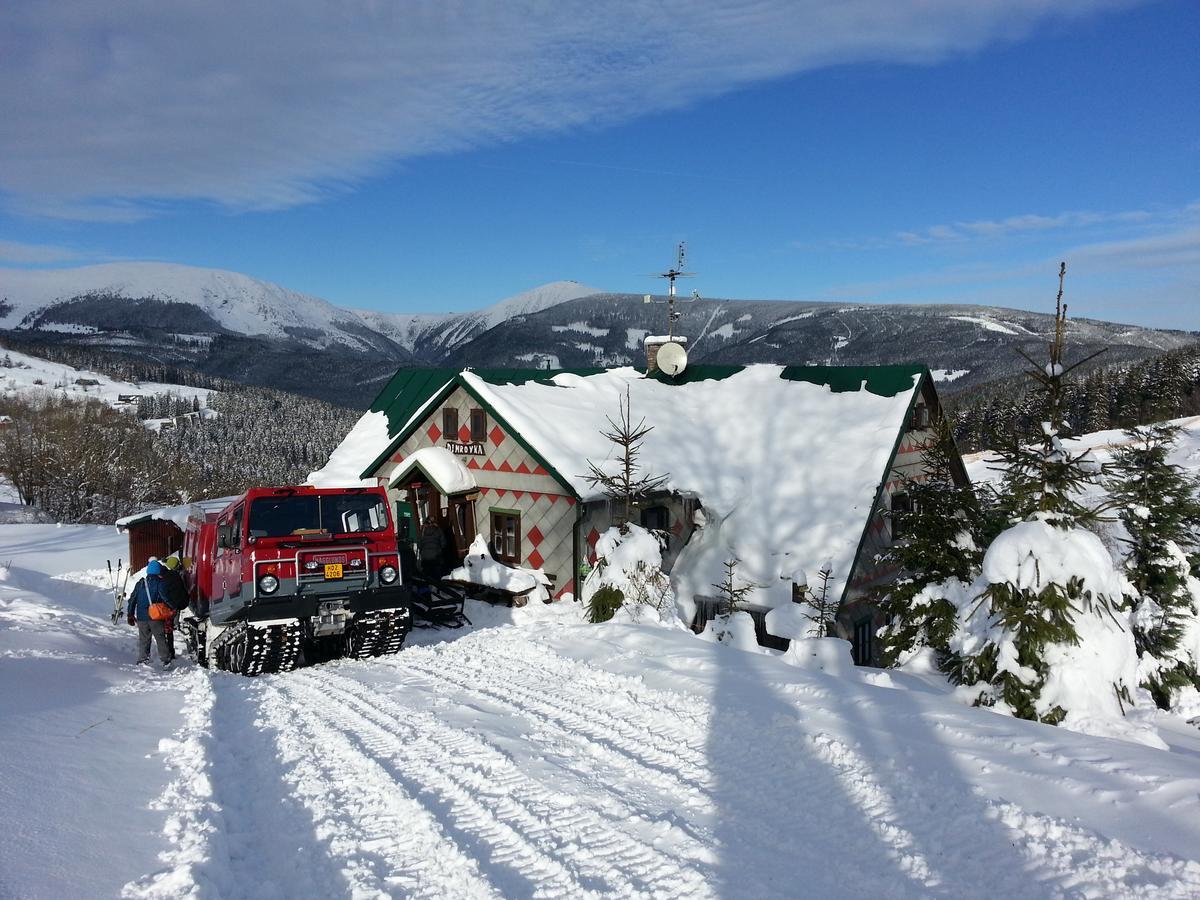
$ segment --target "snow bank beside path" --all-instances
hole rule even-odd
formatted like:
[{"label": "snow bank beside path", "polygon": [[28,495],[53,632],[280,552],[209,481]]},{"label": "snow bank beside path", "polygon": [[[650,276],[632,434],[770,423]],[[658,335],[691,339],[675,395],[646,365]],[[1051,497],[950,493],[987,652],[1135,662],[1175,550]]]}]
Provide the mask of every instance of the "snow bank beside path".
[{"label": "snow bank beside path", "polygon": [[162,813],[150,808],[171,777],[158,743],[179,726],[183,675],[135,667],[135,630],[108,620],[113,605],[103,561],[127,555],[126,539],[111,527],[0,525],[0,744],[0,822],[5,823],[0,856],[0,896],[27,899],[118,897],[125,882],[157,867],[156,854],[163,848]]}]

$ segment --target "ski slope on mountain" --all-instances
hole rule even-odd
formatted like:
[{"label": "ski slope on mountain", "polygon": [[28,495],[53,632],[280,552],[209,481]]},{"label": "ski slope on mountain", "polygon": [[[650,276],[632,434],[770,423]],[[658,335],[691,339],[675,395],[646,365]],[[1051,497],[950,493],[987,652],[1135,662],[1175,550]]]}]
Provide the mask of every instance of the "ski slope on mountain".
[{"label": "ski slope on mountain", "polygon": [[168,673],[133,666],[133,629],[109,624],[103,560],[124,554],[124,539],[110,528],[0,525],[0,821],[0,897],[389,897],[913,897],[1196,896],[1200,891],[1200,733],[1183,725],[1162,730],[1171,751],[1082,735],[962,706],[917,676],[846,667],[799,669],[772,655],[747,653],[662,626],[579,623],[577,608],[561,604],[516,610],[472,606],[473,629],[415,633],[413,644],[391,659],[324,666],[251,680],[185,665]]}]

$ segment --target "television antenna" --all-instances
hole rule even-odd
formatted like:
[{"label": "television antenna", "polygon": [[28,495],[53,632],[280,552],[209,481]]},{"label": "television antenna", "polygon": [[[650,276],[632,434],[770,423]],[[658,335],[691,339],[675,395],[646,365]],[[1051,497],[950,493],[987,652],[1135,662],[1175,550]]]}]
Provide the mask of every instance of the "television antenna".
[{"label": "television antenna", "polygon": [[[686,241],[678,243],[675,265],[665,272],[653,273],[652,277],[668,279],[668,339],[673,341],[673,325],[683,314],[675,310],[676,294],[676,279],[694,277],[696,272],[684,271],[686,252]],[[694,290],[689,300],[694,301],[700,299],[698,292]],[[644,298],[644,302],[654,302],[652,296],[647,294]]]}]

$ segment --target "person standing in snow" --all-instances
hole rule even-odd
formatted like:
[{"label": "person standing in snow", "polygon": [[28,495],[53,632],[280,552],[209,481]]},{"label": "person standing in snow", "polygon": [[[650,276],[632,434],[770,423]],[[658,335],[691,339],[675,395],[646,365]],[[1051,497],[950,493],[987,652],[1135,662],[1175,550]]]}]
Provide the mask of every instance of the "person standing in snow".
[{"label": "person standing in snow", "polygon": [[422,574],[428,578],[440,578],[445,571],[444,556],[446,545],[445,537],[440,527],[434,521],[427,521],[422,528],[420,540],[418,546]]},{"label": "person standing in snow", "polygon": [[168,642],[173,658],[175,649],[174,636],[178,623],[178,613],[188,605],[188,592],[180,571],[181,561],[177,555],[171,555],[163,561],[162,578],[166,593],[166,602],[176,614],[170,619],[166,620]]},{"label": "person standing in snow", "polygon": [[137,664],[149,664],[151,639],[154,638],[163,668],[170,668],[174,657],[166,629],[167,621],[151,619],[149,609],[153,602],[167,603],[167,588],[162,578],[163,566],[157,559],[152,559],[147,565],[144,577],[139,580],[130,595],[127,611],[127,624],[138,627],[138,649]]}]

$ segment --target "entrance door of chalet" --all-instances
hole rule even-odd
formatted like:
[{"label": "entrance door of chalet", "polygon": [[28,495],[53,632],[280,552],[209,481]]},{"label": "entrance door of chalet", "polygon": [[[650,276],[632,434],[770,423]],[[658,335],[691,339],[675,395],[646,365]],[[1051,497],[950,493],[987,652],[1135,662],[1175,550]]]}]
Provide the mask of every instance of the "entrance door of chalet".
[{"label": "entrance door of chalet", "polygon": [[447,555],[456,566],[461,564],[475,536],[474,505],[473,500],[457,496],[446,497],[430,484],[414,482],[407,488],[408,506],[415,511],[417,534],[423,531],[427,522],[436,525],[446,537]]},{"label": "entrance door of chalet", "polygon": [[454,540],[454,546],[457,562],[461,564],[475,536],[475,524],[474,505],[473,501],[460,497],[452,497],[448,499],[447,517]]}]

